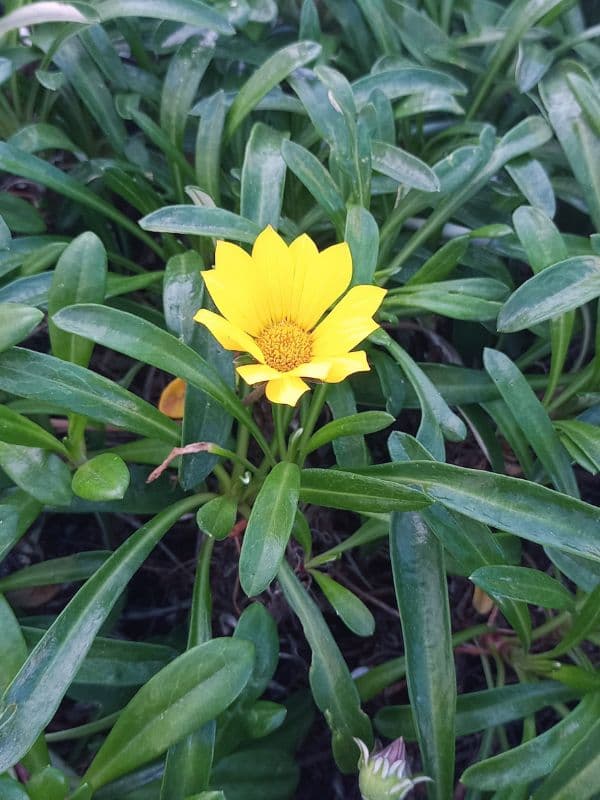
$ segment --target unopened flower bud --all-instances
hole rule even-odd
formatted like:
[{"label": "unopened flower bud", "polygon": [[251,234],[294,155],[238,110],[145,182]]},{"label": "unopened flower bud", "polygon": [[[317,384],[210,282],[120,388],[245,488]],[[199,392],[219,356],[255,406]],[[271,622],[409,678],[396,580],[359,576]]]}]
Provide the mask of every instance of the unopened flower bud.
[{"label": "unopened flower bud", "polygon": [[363,800],[403,800],[414,787],[419,783],[432,780],[425,776],[411,778],[407,762],[406,749],[403,738],[399,738],[380,751],[370,754],[367,747],[363,741],[355,738],[356,743],[360,750],[359,767],[359,787]]}]

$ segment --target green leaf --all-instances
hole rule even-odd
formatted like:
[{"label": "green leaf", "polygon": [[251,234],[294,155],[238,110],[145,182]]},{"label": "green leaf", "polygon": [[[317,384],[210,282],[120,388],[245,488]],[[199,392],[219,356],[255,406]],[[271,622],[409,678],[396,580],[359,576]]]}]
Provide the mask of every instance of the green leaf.
[{"label": "green leaf", "polygon": [[436,537],[429,531],[418,514],[395,514],[391,517],[390,538],[390,551],[396,595],[402,623],[409,693],[416,725],[424,772],[434,780],[429,796],[441,800],[448,797],[453,790],[456,687],[448,594],[442,548]]},{"label": "green leaf", "polygon": [[205,100],[198,127],[195,148],[195,168],[197,184],[212,198],[216,205],[220,205],[220,195],[221,145],[226,112],[225,92],[221,89],[213,95]]},{"label": "green leaf", "polygon": [[538,160],[527,156],[522,156],[521,158],[515,159],[506,165],[506,170],[521,192],[534,207],[540,209],[549,217],[553,217],[556,212],[556,201],[552,183],[545,169]]},{"label": "green leaf", "polygon": [[461,777],[461,782],[470,787],[490,791],[520,783],[529,783],[551,772],[560,760],[570,752],[596,721],[600,712],[600,694],[586,695],[579,704],[562,720],[535,738],[503,753],[470,766]]},{"label": "green leaf", "polygon": [[336,184],[330,174],[315,155],[300,145],[288,139],[284,139],[281,148],[281,154],[287,166],[303,184],[311,194],[319,205],[337,227],[340,228],[343,224],[345,209],[344,201]]},{"label": "green leaf", "polygon": [[[169,647],[161,645],[107,638],[96,636],[66,693],[75,698],[79,697],[78,688],[84,692],[84,699],[90,696],[90,688],[105,687],[112,690],[123,688],[137,687],[145,683],[165,665],[177,655],[177,651]],[[21,631],[29,648],[34,648],[46,634],[45,630],[24,626]]]},{"label": "green leaf", "polygon": [[567,800],[575,797],[579,800],[590,800],[596,796],[600,780],[600,754],[597,744],[600,734],[600,719],[588,725],[583,736],[576,742],[571,750],[564,756],[550,775],[546,778],[532,795],[532,800]]},{"label": "green leaf", "polygon": [[127,136],[125,126],[115,109],[113,98],[101,72],[79,39],[73,36],[62,42],[60,47],[52,56],[53,60],[65,76],[91,116],[96,122],[112,147],[119,153],[124,152]]},{"label": "green leaf", "polygon": [[77,303],[102,303],[105,297],[107,274],[107,258],[106,251],[101,241],[94,233],[86,232],[75,238],[63,252],[56,264],[48,297],[49,331],[53,356],[87,367],[93,348],[93,342],[64,332],[55,326],[52,320],[53,315],[62,308]]},{"label": "green leaf", "polygon": [[281,82],[293,71],[315,60],[321,54],[321,45],[308,41],[299,41],[282,48],[266,59],[239,90],[228,112],[225,130],[225,139],[229,139],[244,119],[267,93]]},{"label": "green leaf", "polygon": [[160,412],[153,406],[124,389],[117,384],[91,371],[47,355],[18,348],[14,348],[0,355],[0,388],[15,395],[42,400],[102,422],[124,428],[131,432],[165,441],[173,445],[179,444],[180,438],[179,426]]},{"label": "green leaf", "polygon": [[166,233],[188,234],[226,239],[231,239],[242,242],[253,243],[262,229],[253,222],[229,211],[218,208],[201,207],[190,205],[175,205],[162,208],[146,216],[138,222],[144,230]]},{"label": "green leaf", "polygon": [[286,164],[282,155],[282,145],[286,138],[286,135],[258,121],[252,128],[246,146],[241,176],[240,216],[253,221],[262,229],[268,225],[278,228],[282,205],[286,171]]},{"label": "green leaf", "polygon": [[30,800],[30,798],[22,784],[7,776],[0,776],[0,793],[4,800]]},{"label": "green leaf", "polygon": [[56,455],[37,448],[5,443],[0,441],[0,465],[15,484],[33,496],[41,503],[52,506],[61,506],[68,505],[71,499],[71,474],[65,463]]},{"label": "green leaf", "polygon": [[600,472],[600,429],[597,425],[593,425],[577,420],[560,420],[553,423],[560,436],[561,441],[569,452],[572,458],[593,474]]},{"label": "green leaf", "polygon": [[84,499],[92,501],[105,501],[122,499],[129,485],[130,475],[127,466],[121,457],[113,453],[104,453],[93,458],[78,467],[72,478],[72,489],[75,494]]},{"label": "green leaf", "polygon": [[[498,535],[494,536],[487,526],[465,515],[449,511],[439,503],[435,503],[420,512],[421,517],[446,550],[463,569],[465,576],[482,566],[500,564],[504,563],[507,557],[501,546]],[[394,432],[389,436],[388,445],[390,456],[396,461],[403,462],[431,458],[430,454],[413,438],[399,432]],[[529,648],[531,637],[531,622],[527,607],[506,598],[497,602],[502,612],[518,634],[526,648]]]},{"label": "green leaf", "polygon": [[253,596],[263,592],[275,577],[282,561],[292,529],[297,508],[300,486],[300,471],[297,465],[283,462],[276,465],[265,480],[253,505],[243,540],[239,566],[240,583],[247,596]]},{"label": "green leaf", "polygon": [[221,34],[230,35],[235,31],[224,17],[214,9],[199,0],[103,0],[95,5],[95,9],[103,22],[113,19],[118,19],[126,17],[137,17],[158,19],[162,21],[167,20],[197,27],[211,29]]},{"label": "green leaf", "polygon": [[359,474],[380,480],[420,487],[431,497],[451,509],[489,525],[543,545],[557,548],[593,561],[600,561],[600,546],[596,533],[600,518],[600,510],[591,505],[525,480],[445,464],[422,461],[407,463],[382,464],[356,470]]},{"label": "green leaf", "polygon": [[[352,468],[354,466],[366,466],[369,462],[369,456],[364,436],[360,435],[355,435],[331,440],[336,461],[339,466]],[[356,399],[350,382],[344,381],[329,386],[326,399],[334,419],[351,416],[357,413]]]},{"label": "green leaf", "polygon": [[0,37],[10,31],[29,26],[51,22],[58,22],[88,24],[98,21],[98,14],[92,6],[82,2],[68,3],[46,2],[38,2],[28,4],[22,7],[18,7],[10,13],[6,13],[0,22]]},{"label": "green leaf", "polygon": [[105,784],[129,772],[159,756],[172,744],[216,717],[226,709],[240,693],[250,676],[253,659],[253,647],[246,642],[232,639],[215,639],[187,651],[165,667],[144,685],[126,707],[95,757],[83,778],[96,790]]},{"label": "green leaf", "polygon": [[494,382],[508,407],[513,411],[517,424],[532,447],[558,490],[579,498],[579,492],[576,480],[572,470],[569,456],[562,445],[546,411],[516,365],[504,353],[486,347],[483,358],[486,370]]},{"label": "green leaf", "polygon": [[[504,724],[510,721],[523,718],[557,702],[572,700],[576,695],[571,689],[553,681],[540,681],[536,683],[519,683],[489,690],[485,690],[459,695],[457,699],[456,733],[458,737]],[[380,733],[389,738],[403,737],[410,741],[416,740],[416,733],[411,706],[388,706],[376,714],[375,724]]]},{"label": "green leaf", "polygon": [[[53,716],[99,630],[128,582],[166,531],[185,513],[195,508],[199,501],[195,496],[170,506],[129,537],[76,594],[42,638],[2,697],[5,707],[15,703],[17,711],[0,729],[0,772],[4,771],[21,759]],[[40,704],[39,697],[45,698]]]},{"label": "green leaf", "polygon": [[360,106],[369,100],[370,96],[375,89],[381,90],[389,100],[394,100],[400,97],[416,94],[422,94],[431,90],[443,90],[449,93],[463,95],[467,90],[465,85],[447,73],[440,70],[411,66],[387,69],[360,78],[353,83],[353,90],[356,103]]},{"label": "green leaf", "polygon": [[43,312],[36,308],[31,306],[14,303],[0,303],[0,353],[4,351],[28,337],[42,320],[44,316]]},{"label": "green leaf", "polygon": [[57,584],[85,580],[97,570],[107,559],[111,555],[111,551],[86,551],[61,558],[49,559],[14,572],[0,579],[0,592],[6,592],[18,589]]},{"label": "green leaf", "polygon": [[461,280],[452,280],[407,286],[391,291],[385,299],[384,310],[414,315],[422,310],[442,315],[454,319],[477,321],[494,320],[502,307],[499,300],[506,298],[507,288],[502,282],[488,278],[466,278]]},{"label": "green leaf", "polygon": [[359,205],[350,205],[347,212],[344,239],[348,244],[352,255],[353,269],[352,285],[372,284],[378,261],[379,247],[379,230],[376,220],[368,210]]},{"label": "green leaf", "polygon": [[298,782],[299,771],[293,757],[285,750],[257,747],[240,750],[219,760],[211,773],[211,787],[224,793],[215,792],[216,797],[208,793],[206,797],[195,798],[191,800],[279,800],[293,796]]},{"label": "green leaf", "polygon": [[227,538],[231,532],[235,523],[237,512],[237,503],[234,498],[227,496],[219,496],[211,500],[206,504],[201,507],[197,513],[196,520],[199,528],[207,535],[219,540]]},{"label": "green leaf", "polygon": [[4,558],[10,550],[28,530],[42,511],[42,504],[24,490],[16,489],[3,494],[0,506],[0,560]]},{"label": "green leaf", "polygon": [[574,599],[570,592],[560,583],[546,574],[538,570],[517,566],[502,565],[498,566],[485,566],[477,569],[470,576],[470,580],[489,594],[495,597],[497,595],[543,607],[564,610],[572,610],[574,606]]},{"label": "green leaf", "polygon": [[51,433],[26,417],[14,411],[6,405],[1,405],[0,410],[0,442],[5,442],[11,444],[18,444],[28,447],[39,448],[52,451],[68,458],[68,452],[64,445]]},{"label": "green leaf", "polygon": [[549,658],[554,658],[567,652],[574,647],[587,638],[587,636],[600,626],[600,582],[588,595],[582,605],[575,614],[572,626],[562,637],[560,642],[550,651],[544,654]]},{"label": "green leaf", "polygon": [[357,769],[358,751],[352,737],[361,738],[369,748],[372,744],[372,733],[369,719],[361,710],[358,692],[336,643],[318,608],[294,575],[287,562],[283,561],[278,574],[279,583],[288,602],[300,620],[312,653],[312,658],[309,676],[311,688],[316,704],[323,713],[332,733],[332,741],[334,756],[340,769],[345,772],[353,772]]},{"label": "green leaf", "polygon": [[62,329],[88,337],[99,343],[144,362],[173,373],[205,392],[249,429],[265,452],[269,454],[269,447],[263,435],[245,407],[214,369],[190,348],[169,334],[150,323],[131,314],[107,307],[88,305],[81,305],[64,309],[55,316],[54,321]]},{"label": "green leaf", "polygon": [[600,256],[575,256],[555,264],[529,279],[511,295],[499,313],[497,324],[498,330],[506,332],[513,332],[527,328],[581,306],[600,295]]},{"label": "green leaf", "polygon": [[359,636],[371,636],[375,629],[375,619],[367,607],[355,594],[326,574],[316,570],[310,570],[310,573],[337,614],[351,631]]},{"label": "green leaf", "polygon": [[429,505],[431,501],[428,496],[411,488],[396,486],[389,480],[382,480],[347,471],[338,471],[331,469],[303,469],[301,475],[300,500],[311,504],[363,513],[384,513],[392,511],[418,510]]},{"label": "green leaf", "polygon": [[174,146],[179,150],[183,149],[184,134],[189,114],[201,80],[209,65],[214,53],[214,49],[203,44],[194,36],[183,43],[170,60],[162,86],[160,109],[160,126]]},{"label": "green leaf", "polygon": [[339,417],[323,426],[315,433],[310,438],[307,445],[307,454],[340,437],[369,434],[383,430],[394,422],[394,417],[384,412],[374,411],[368,411],[343,417]]},{"label": "green leaf", "polygon": [[539,89],[541,99],[548,114],[549,120],[564,151],[572,171],[581,188],[581,192],[589,209],[589,213],[597,230],[600,230],[600,165],[596,156],[600,145],[600,132],[590,123],[571,82],[573,78],[593,86],[584,68],[573,61],[562,61],[552,70],[541,83]]},{"label": "green leaf", "polygon": [[46,228],[45,222],[35,207],[21,197],[8,193],[0,193],[0,213],[6,225],[15,233],[32,234],[40,234],[45,232]]},{"label": "green leaf", "polygon": [[234,638],[250,641],[254,645],[255,655],[252,673],[239,698],[240,703],[250,703],[256,701],[266,690],[275,673],[279,660],[279,640],[276,623],[269,611],[260,602],[253,602],[248,605],[241,614],[233,634]]},{"label": "green leaf", "polygon": [[379,141],[372,141],[372,166],[374,170],[388,176],[402,185],[428,192],[440,192],[439,180],[434,171],[420,159],[393,145]]}]

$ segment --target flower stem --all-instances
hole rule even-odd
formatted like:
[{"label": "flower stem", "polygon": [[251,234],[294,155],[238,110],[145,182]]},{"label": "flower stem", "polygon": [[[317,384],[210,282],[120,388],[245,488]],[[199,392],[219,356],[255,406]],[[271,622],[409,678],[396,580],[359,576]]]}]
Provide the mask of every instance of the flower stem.
[{"label": "flower stem", "polygon": [[306,458],[308,443],[312,434],[325,403],[328,390],[328,384],[322,382],[315,390],[309,406],[298,449],[298,455],[297,462],[300,467],[302,467]]}]

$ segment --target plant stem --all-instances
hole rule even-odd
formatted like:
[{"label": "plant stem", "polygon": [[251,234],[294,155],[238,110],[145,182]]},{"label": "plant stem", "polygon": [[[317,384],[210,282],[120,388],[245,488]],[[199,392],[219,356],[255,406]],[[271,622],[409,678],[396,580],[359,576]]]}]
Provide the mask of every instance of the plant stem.
[{"label": "plant stem", "polygon": [[309,406],[299,445],[297,462],[300,467],[304,464],[308,443],[312,434],[325,403],[328,390],[328,384],[322,383],[315,390]]}]

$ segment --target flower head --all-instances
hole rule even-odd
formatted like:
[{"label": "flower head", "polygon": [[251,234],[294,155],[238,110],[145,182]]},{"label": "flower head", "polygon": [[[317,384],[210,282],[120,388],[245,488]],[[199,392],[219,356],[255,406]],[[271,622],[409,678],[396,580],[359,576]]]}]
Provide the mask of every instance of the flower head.
[{"label": "flower head", "polygon": [[[310,388],[304,378],[335,383],[354,373],[369,370],[365,352],[352,349],[379,327],[372,318],[386,294],[380,287],[364,285],[353,287],[339,300],[348,288],[352,275],[352,260],[348,245],[343,242],[320,251],[305,233],[288,246],[270,225],[257,238],[250,255],[238,246],[222,241],[217,242],[214,269],[202,272],[205,284],[220,314],[204,309],[198,311],[194,319],[205,325],[225,349],[249,353],[257,362],[237,367],[238,372],[249,385],[266,382],[266,395],[270,401],[294,406],[302,394]],[[324,317],[325,313],[338,300],[337,305]]]},{"label": "flower head", "polygon": [[359,765],[359,786],[363,800],[403,800],[414,787],[419,783],[432,780],[424,776],[411,778],[408,766],[404,739],[400,737],[382,750],[373,754],[369,754],[368,748],[362,740],[355,738],[356,743],[360,751]]}]

